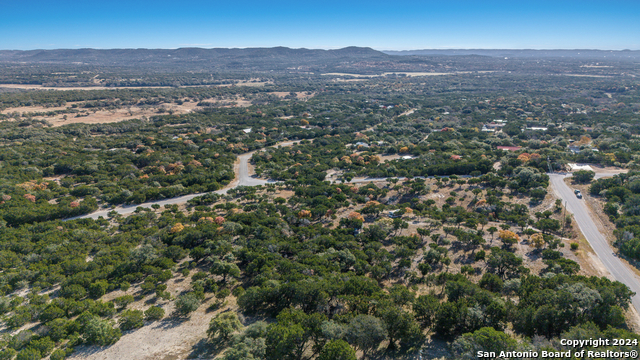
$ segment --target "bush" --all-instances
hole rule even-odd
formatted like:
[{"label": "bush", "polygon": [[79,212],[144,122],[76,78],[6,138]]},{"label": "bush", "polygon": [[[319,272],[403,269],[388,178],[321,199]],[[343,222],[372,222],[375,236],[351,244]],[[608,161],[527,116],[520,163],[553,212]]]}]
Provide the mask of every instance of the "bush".
[{"label": "bush", "polygon": [[13,359],[13,358],[17,352],[13,349],[11,348],[7,348],[1,351],[0,352],[0,360],[9,360]]},{"label": "bush", "polygon": [[193,293],[187,293],[187,294],[179,296],[175,302],[176,311],[178,315],[185,316],[196,310],[200,305],[200,301],[197,296]]},{"label": "bush", "polygon": [[580,183],[587,183],[591,182],[595,175],[595,172],[586,170],[580,170],[573,173],[573,178],[575,182]]},{"label": "bush", "polygon": [[355,351],[346,341],[342,340],[332,340],[327,343],[322,349],[317,359],[320,360],[357,360]]},{"label": "bush", "polygon": [[134,297],[131,295],[126,295],[115,298],[113,301],[113,303],[121,309],[125,308],[134,301]]},{"label": "bush", "polygon": [[45,356],[49,354],[55,347],[55,343],[48,337],[44,337],[37,340],[32,340],[29,344],[29,348],[32,348],[36,350],[43,356]]},{"label": "bush", "polygon": [[574,251],[578,249],[579,245],[578,243],[574,242],[570,244],[570,245],[571,250],[575,250]]},{"label": "bush", "polygon": [[149,308],[144,312],[145,320],[150,321],[155,321],[160,320],[164,317],[165,313],[164,309],[161,308],[156,306],[152,306]]},{"label": "bush", "polygon": [[51,354],[50,359],[51,360],[61,360],[65,359],[67,354],[66,353],[65,351],[61,349],[57,349]]},{"label": "bush", "polygon": [[239,330],[243,328],[243,326],[235,312],[225,312],[218,315],[212,319],[207,330],[207,334],[209,338],[214,338],[217,334],[221,338],[225,340],[229,338],[232,333]]},{"label": "bush", "polygon": [[111,321],[103,320],[96,316],[95,316],[88,320],[84,328],[84,335],[85,341],[89,344],[104,346],[113,344],[119,340],[121,336],[120,330],[113,327],[113,323]]},{"label": "bush", "polygon": [[38,350],[31,348],[26,348],[18,353],[16,360],[39,360],[42,358],[41,354]]},{"label": "bush", "polygon": [[97,299],[103,296],[108,288],[109,285],[107,281],[102,280],[94,283],[89,286],[89,296],[92,298]]},{"label": "bush", "polygon": [[118,323],[121,330],[126,331],[132,329],[139,328],[143,326],[143,312],[139,310],[127,310],[122,313]]}]

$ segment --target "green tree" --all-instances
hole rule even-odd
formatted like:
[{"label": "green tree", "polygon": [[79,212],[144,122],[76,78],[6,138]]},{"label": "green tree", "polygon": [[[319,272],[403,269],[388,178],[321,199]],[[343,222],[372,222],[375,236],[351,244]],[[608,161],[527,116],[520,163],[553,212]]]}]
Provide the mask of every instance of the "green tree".
[{"label": "green tree", "polygon": [[361,350],[366,354],[378,348],[381,342],[387,339],[388,336],[385,323],[378,318],[370,315],[356,315],[350,322],[347,328],[346,335],[346,339],[357,348]]},{"label": "green tree", "polygon": [[595,171],[583,170],[578,170],[580,171],[575,171],[572,176],[575,182],[583,184],[588,183],[592,181],[595,175]]},{"label": "green tree", "polygon": [[265,341],[266,351],[266,360],[299,360],[304,352],[307,339],[307,337],[303,328],[300,324],[291,324],[287,325],[273,324],[268,327]]},{"label": "green tree", "polygon": [[317,359],[318,360],[357,360],[355,351],[346,341],[342,340],[332,340],[327,343],[322,349]]},{"label": "green tree", "polygon": [[490,327],[484,327],[472,333],[466,333],[454,341],[451,347],[454,354],[461,358],[475,358],[479,351],[500,353],[502,351],[514,351],[517,349],[518,345],[517,341],[501,331],[498,331]]},{"label": "green tree", "polygon": [[39,360],[42,358],[42,354],[37,350],[33,348],[29,347],[20,351],[17,355],[16,360]]},{"label": "green tree", "polygon": [[207,332],[208,338],[213,339],[217,334],[222,340],[227,340],[231,334],[242,329],[243,326],[235,312],[226,312],[219,314],[214,318],[210,322]]},{"label": "green tree", "polygon": [[413,310],[417,320],[421,323],[423,328],[430,328],[434,323],[436,315],[440,306],[440,301],[435,296],[431,295],[420,295],[416,300],[413,305]]},{"label": "green tree", "polygon": [[89,344],[91,344],[103,346],[110,345],[116,342],[120,339],[121,333],[119,329],[114,329],[112,321],[103,320],[96,316],[90,318],[84,327],[84,333],[85,341]]},{"label": "green tree", "polygon": [[197,310],[200,305],[200,301],[196,295],[192,292],[185,294],[178,297],[175,302],[176,311],[179,315],[184,316],[188,315],[194,311]]},{"label": "green tree", "polygon": [[127,310],[122,312],[119,319],[118,323],[121,330],[125,331],[133,329],[142,327],[144,325],[143,320],[143,312],[140,310]]},{"label": "green tree", "polygon": [[156,306],[150,306],[144,313],[145,320],[150,321],[155,321],[160,320],[164,317],[165,313],[164,309],[161,308]]},{"label": "green tree", "polygon": [[497,247],[493,247],[487,261],[487,266],[491,272],[496,274],[503,279],[512,277],[517,274],[519,265],[520,267],[523,263],[523,259],[510,252]]}]

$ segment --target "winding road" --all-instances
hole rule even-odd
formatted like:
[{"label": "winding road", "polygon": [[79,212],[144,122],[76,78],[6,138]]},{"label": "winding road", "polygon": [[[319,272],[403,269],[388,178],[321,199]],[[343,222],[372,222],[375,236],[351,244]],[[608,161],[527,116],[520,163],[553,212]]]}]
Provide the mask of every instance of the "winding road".
[{"label": "winding road", "polygon": [[[632,299],[632,304],[636,310],[640,313],[640,280],[636,274],[615,254],[604,235],[600,232],[591,216],[585,201],[577,198],[570,187],[563,180],[570,175],[566,174],[551,173],[549,174],[551,185],[558,198],[562,199],[565,202],[567,210],[574,215],[576,223],[595,252],[614,279],[623,283],[629,287],[636,294]],[[596,178],[608,177],[616,174],[601,174],[596,174]]]},{"label": "winding road", "polygon": [[[154,201],[131,205],[122,205],[112,209],[105,209],[96,211],[92,213],[70,218],[65,220],[83,219],[85,218],[98,219],[100,216],[106,218],[111,211],[116,211],[118,214],[125,215],[133,213],[139,207],[146,208],[150,208],[155,204],[160,206],[176,204],[182,204],[196,197],[204,195],[207,193],[196,193],[168,199]],[[219,194],[225,194],[231,189],[241,186],[255,186],[268,184],[277,182],[278,181],[260,179],[250,175],[249,166],[248,162],[254,153],[263,150],[261,149],[239,155],[237,162],[234,166],[234,171],[236,175],[236,179],[222,189],[213,192]],[[290,146],[300,141],[287,141],[272,146],[272,147],[281,146]]]},{"label": "winding road", "polygon": [[[635,309],[640,313],[640,279],[625,263],[618,258],[604,236],[598,229],[588,210],[586,203],[576,197],[572,190],[563,180],[571,174],[555,173],[549,173],[551,186],[557,196],[565,202],[567,210],[573,213],[578,226],[591,246],[606,268],[616,280],[625,284],[636,294],[632,299],[632,303]],[[238,155],[238,160],[234,167],[236,179],[224,188],[213,192],[219,194],[225,194],[231,189],[241,186],[255,186],[278,182],[277,181],[260,179],[250,175],[249,166],[249,160],[253,154],[263,149]],[[196,197],[207,193],[198,193],[173,198],[133,205],[119,206],[113,209],[106,209],[69,219],[67,220],[87,218],[96,219],[102,216],[106,218],[109,212],[114,211],[120,214],[125,215],[132,213],[139,207],[148,208],[155,204],[162,206],[172,204],[182,204]],[[349,181],[353,183],[362,183],[376,181],[385,181],[387,178],[356,178]],[[272,146],[291,146],[299,141],[286,141]],[[616,175],[613,173],[598,173],[595,179]]]}]

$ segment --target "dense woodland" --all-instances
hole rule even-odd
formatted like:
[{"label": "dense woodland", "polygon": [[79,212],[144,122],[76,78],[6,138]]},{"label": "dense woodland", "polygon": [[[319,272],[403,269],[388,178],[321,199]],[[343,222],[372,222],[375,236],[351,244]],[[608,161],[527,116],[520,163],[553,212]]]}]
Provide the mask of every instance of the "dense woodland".
[{"label": "dense woodland", "polygon": [[[639,84],[625,77],[599,78],[496,73],[422,77],[390,76],[347,82],[330,76],[259,74],[264,86],[250,86],[51,91],[13,90],[0,93],[0,221],[0,308],[2,328],[0,359],[60,359],[114,344],[135,330],[161,321],[186,321],[203,306],[211,318],[202,357],[232,359],[302,359],[411,358],[436,343],[450,358],[473,359],[477,351],[564,349],[557,339],[624,338],[639,340],[629,313],[631,293],[624,284],[588,274],[580,265],[571,220],[549,193],[548,170],[566,170],[572,162],[627,168],[629,173],[593,182],[591,173],[576,173],[574,180],[591,184],[590,193],[605,203],[604,211],[615,224],[620,253],[640,260],[640,240]],[[73,117],[86,111],[180,102],[198,102],[197,110],[184,114],[166,114],[114,123],[49,126],[46,111],[18,112],[15,107],[67,107],[63,113]],[[258,176],[279,181],[263,186],[230,188],[224,196],[210,192],[231,186],[237,155],[256,150],[250,161]],[[182,205],[142,207],[126,217],[115,211],[101,219],[67,219],[95,211],[206,192]],[[210,105],[230,97],[248,100],[247,106]],[[494,120],[505,120],[500,132],[481,131]],[[177,280],[189,288],[185,291],[175,291]],[[298,139],[291,147],[276,144]]]}]

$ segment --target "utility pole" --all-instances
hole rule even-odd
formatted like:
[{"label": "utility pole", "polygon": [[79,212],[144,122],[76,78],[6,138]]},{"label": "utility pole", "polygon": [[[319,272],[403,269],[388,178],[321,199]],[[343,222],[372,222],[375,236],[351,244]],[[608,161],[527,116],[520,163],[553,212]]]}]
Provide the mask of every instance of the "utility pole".
[{"label": "utility pole", "polygon": [[567,201],[565,199],[565,204],[563,213],[562,222],[562,235],[564,238],[565,234],[566,210]]}]

